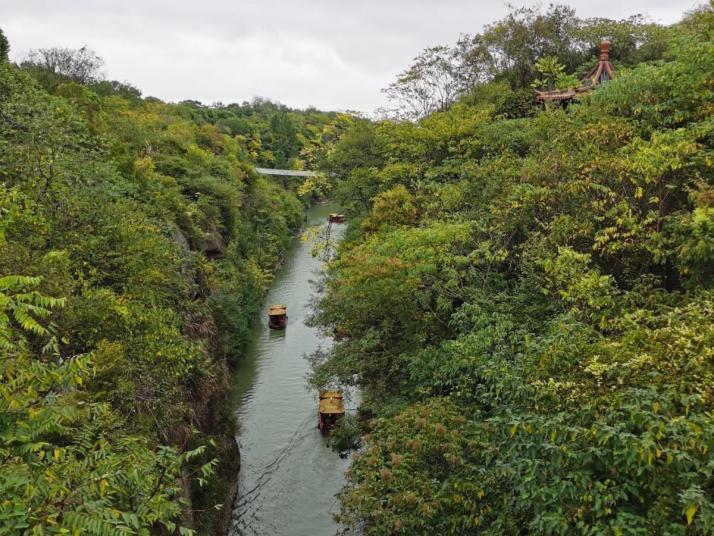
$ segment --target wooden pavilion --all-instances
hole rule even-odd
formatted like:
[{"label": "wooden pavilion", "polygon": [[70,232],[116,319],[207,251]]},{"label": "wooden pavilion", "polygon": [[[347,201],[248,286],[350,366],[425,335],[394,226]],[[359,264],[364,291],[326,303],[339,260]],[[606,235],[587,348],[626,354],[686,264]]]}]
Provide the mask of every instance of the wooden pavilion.
[{"label": "wooden pavilion", "polygon": [[566,102],[571,100],[582,94],[590,92],[597,86],[613,78],[614,74],[614,70],[609,60],[610,56],[611,43],[607,40],[602,40],[600,47],[600,59],[597,65],[592,68],[585,77],[581,79],[580,84],[577,88],[561,90],[540,91],[536,91],[536,99],[541,102]]}]

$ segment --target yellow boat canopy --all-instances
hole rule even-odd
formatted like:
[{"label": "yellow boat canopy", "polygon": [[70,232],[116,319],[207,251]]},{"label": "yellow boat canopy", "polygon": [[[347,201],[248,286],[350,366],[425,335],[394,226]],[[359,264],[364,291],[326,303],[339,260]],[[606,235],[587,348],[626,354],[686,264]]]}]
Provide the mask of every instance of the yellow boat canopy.
[{"label": "yellow boat canopy", "polygon": [[277,304],[279,305],[271,305],[269,309],[269,316],[281,316],[286,315],[286,305],[282,304]]},{"label": "yellow boat canopy", "polygon": [[322,391],[320,394],[320,405],[319,410],[321,414],[344,414],[343,394],[339,391]]}]

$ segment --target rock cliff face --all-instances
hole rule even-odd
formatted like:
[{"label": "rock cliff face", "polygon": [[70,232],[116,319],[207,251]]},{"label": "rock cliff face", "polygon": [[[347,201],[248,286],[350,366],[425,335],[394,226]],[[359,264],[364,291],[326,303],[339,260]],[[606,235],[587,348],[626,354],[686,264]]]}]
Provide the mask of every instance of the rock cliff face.
[{"label": "rock cliff face", "polygon": [[[191,525],[197,529],[200,534],[211,534],[222,535],[227,533],[230,525],[232,507],[237,491],[238,474],[240,469],[240,452],[235,439],[236,424],[228,396],[231,378],[231,373],[226,360],[222,358],[221,371],[217,380],[207,382],[198,389],[196,398],[192,402],[192,408],[195,413],[199,434],[209,435],[212,440],[212,447],[205,457],[207,461],[214,458],[218,461],[215,477],[204,487],[192,486],[185,490],[190,503],[190,510],[202,513],[190,519]],[[220,509],[213,508],[218,504],[222,505]]]},{"label": "rock cliff face", "polygon": [[[214,367],[213,373],[194,389],[190,407],[192,430],[187,427],[183,438],[175,438],[174,444],[206,443],[207,438],[209,447],[200,460],[202,464],[216,459],[215,474],[203,487],[196,485],[195,480],[184,478],[183,492],[186,503],[183,516],[186,525],[195,528],[199,534],[226,534],[230,525],[232,507],[237,491],[237,479],[240,466],[240,453],[235,439],[236,425],[228,395],[230,389],[231,373],[227,355],[213,340],[217,331],[213,318],[202,317],[193,322],[189,322],[186,328],[187,333],[192,339],[205,341],[204,350]],[[209,260],[221,259],[225,253],[226,243],[217,226],[211,223],[200,245],[200,250]],[[172,239],[186,250],[190,250],[189,242],[183,233],[177,229]],[[195,281],[196,285],[201,286],[200,281]],[[206,287],[205,292],[211,293]],[[216,505],[222,505],[217,510]]]},{"label": "rock cliff face", "polygon": [[202,252],[210,259],[216,259],[221,258],[225,255],[226,244],[224,239],[214,224],[210,224],[208,229],[204,237],[202,247]]}]

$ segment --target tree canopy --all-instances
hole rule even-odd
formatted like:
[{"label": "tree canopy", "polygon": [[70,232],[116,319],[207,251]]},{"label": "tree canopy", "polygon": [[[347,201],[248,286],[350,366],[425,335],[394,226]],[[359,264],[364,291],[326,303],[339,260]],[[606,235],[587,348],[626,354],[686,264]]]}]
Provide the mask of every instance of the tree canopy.
[{"label": "tree canopy", "polygon": [[[583,25],[570,10],[555,6],[546,11],[517,10],[473,40],[475,49],[496,63],[492,80],[475,86],[474,93],[415,122],[360,122],[343,135],[327,159],[343,178],[335,190],[349,212],[351,227],[325,282],[325,292],[316,307],[314,322],[336,338],[333,350],[314,354],[312,382],[318,386],[358,385],[363,395],[359,414],[345,420],[345,430],[359,429],[362,436],[341,500],[340,522],[365,534],[654,534],[711,535],[714,527],[714,330],[714,207],[713,129],[714,13],[704,7],[667,30],[635,19],[618,23],[592,20]],[[529,106],[517,119],[504,112],[504,94],[532,83],[532,65],[552,83],[588,58],[602,28],[611,28],[622,44],[618,76],[566,108]]]}]

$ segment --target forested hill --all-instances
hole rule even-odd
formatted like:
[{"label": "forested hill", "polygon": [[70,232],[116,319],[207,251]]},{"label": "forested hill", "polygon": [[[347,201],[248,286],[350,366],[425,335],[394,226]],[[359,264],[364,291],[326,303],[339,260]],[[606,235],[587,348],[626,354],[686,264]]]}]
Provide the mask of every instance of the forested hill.
[{"label": "forested hill", "polygon": [[224,404],[229,362],[239,359],[258,306],[283,251],[303,221],[303,204],[317,193],[294,183],[278,184],[254,174],[253,164],[307,167],[350,120],[347,116],[310,111],[300,112],[266,102],[228,106],[205,106],[192,102],[170,104],[141,96],[137,88],[99,77],[100,59],[89,50],[39,50],[20,66],[9,63],[7,41],[0,35],[0,534],[124,534],[173,533],[176,526],[193,527],[206,534],[216,534],[230,509],[230,481],[237,473],[232,414]]},{"label": "forested hill", "polygon": [[614,21],[563,19],[570,12],[557,7],[546,12],[518,11],[455,48],[430,48],[391,86],[398,115],[415,121],[360,122],[343,136],[327,162],[343,178],[337,189],[351,222],[313,319],[337,340],[331,352],[315,354],[313,381],[318,386],[359,385],[363,396],[361,412],[336,434],[337,443],[360,442],[342,499],[341,522],[365,534],[465,534],[714,535],[714,13],[705,7],[671,27],[647,26],[647,38],[628,40],[635,27],[612,39],[613,52],[631,43],[629,60],[615,63],[616,77],[568,106],[533,104],[533,88],[573,84],[572,76],[593,66],[599,38],[624,27]]}]

